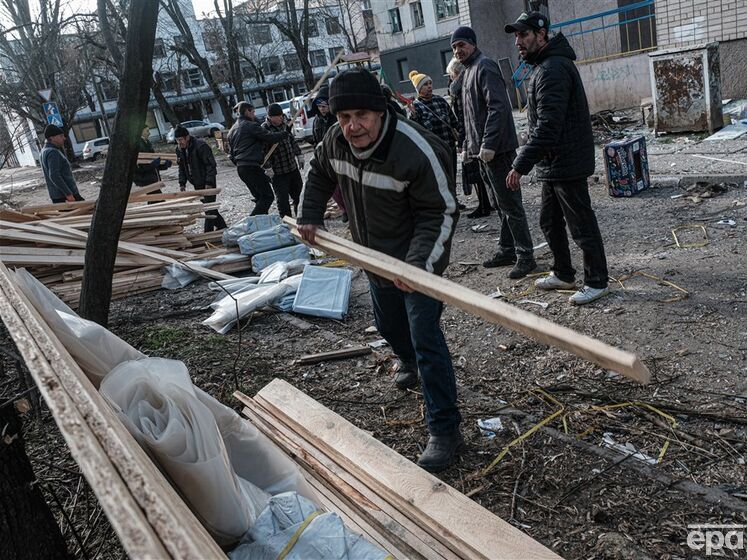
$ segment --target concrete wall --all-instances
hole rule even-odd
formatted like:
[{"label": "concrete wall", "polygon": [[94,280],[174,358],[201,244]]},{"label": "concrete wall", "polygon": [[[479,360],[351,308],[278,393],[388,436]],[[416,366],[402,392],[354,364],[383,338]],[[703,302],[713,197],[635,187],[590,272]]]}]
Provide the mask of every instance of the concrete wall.
[{"label": "concrete wall", "polygon": [[641,54],[592,63],[577,65],[583,82],[592,113],[607,109],[619,109],[639,106],[642,98],[651,97],[648,54]]},{"label": "concrete wall", "polygon": [[721,83],[722,97],[724,99],[734,98],[743,99],[747,99],[747,63],[747,39],[741,39],[729,41],[721,42],[719,46],[720,52]]},{"label": "concrete wall", "polygon": [[660,48],[716,41],[729,41],[747,38],[747,3],[743,0],[656,0],[657,37]]},{"label": "concrete wall", "polygon": [[450,60],[451,51],[449,37],[441,38],[408,46],[392,51],[380,53],[380,60],[382,68],[391,84],[397,91],[408,96],[415,93],[414,87],[405,74],[404,80],[400,80],[397,60],[406,59],[409,70],[415,70],[428,75],[433,79],[434,89],[439,90],[446,88],[448,80],[444,73],[442,62],[441,51],[447,52],[447,61]]}]

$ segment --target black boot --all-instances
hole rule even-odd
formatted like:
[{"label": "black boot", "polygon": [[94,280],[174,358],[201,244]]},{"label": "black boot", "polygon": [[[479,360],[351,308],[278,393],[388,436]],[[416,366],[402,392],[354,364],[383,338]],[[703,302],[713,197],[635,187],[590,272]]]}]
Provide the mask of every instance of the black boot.
[{"label": "black boot", "polygon": [[466,215],[467,219],[472,219],[486,217],[490,215],[490,210],[485,210],[482,206],[478,206],[474,211]]},{"label": "black boot", "polygon": [[508,274],[507,277],[511,279],[518,279],[522,278],[526,276],[537,268],[536,262],[533,257],[530,259],[520,259],[513,268]]},{"label": "black boot", "polygon": [[500,249],[495,255],[492,259],[488,260],[483,263],[483,267],[488,268],[493,268],[513,265],[517,260],[515,253],[510,252]]},{"label": "black boot", "polygon": [[430,472],[439,472],[450,466],[458,454],[465,450],[466,446],[460,431],[453,434],[437,436],[430,436],[425,450],[416,463],[424,469]]},{"label": "black boot", "polygon": [[419,382],[416,364],[408,364],[398,359],[395,371],[394,382],[397,387],[402,390],[412,389],[416,387]]}]

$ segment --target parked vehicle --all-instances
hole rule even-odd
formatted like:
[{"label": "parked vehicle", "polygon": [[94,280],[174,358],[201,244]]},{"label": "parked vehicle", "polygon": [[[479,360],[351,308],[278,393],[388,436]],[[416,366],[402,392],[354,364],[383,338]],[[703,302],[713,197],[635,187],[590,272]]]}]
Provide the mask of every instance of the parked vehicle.
[{"label": "parked vehicle", "polygon": [[294,137],[298,140],[313,143],[313,123],[315,116],[312,116],[312,97],[305,95],[293,97],[290,103],[292,113],[296,111],[300,106],[300,111],[295,120],[293,128]]},{"label": "parked vehicle", "polygon": [[110,142],[108,137],[101,137],[86,142],[83,147],[82,156],[83,160],[96,160],[99,156],[104,157],[106,156]]},{"label": "parked vehicle", "polygon": [[[206,137],[212,137],[215,132],[226,130],[224,125],[220,123],[215,123],[199,120],[193,120],[180,123],[181,126],[183,126],[189,130],[191,136],[199,138]],[[171,128],[166,135],[167,142],[171,143],[175,143],[174,128]]]}]

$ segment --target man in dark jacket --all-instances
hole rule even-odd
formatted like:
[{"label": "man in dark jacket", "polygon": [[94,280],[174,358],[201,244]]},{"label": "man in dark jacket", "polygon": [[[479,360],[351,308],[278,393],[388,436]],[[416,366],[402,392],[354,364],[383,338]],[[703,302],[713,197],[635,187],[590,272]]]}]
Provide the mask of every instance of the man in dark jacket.
[{"label": "man in dark jacket", "polygon": [[269,132],[261,127],[260,123],[256,121],[254,106],[247,102],[241,102],[236,105],[235,109],[239,117],[229,131],[228,135],[230,160],[237,166],[238,176],[247,186],[255,200],[255,206],[250,215],[267,214],[273,202],[273,192],[270,186],[270,182],[262,167],[265,159],[265,147],[280,142],[289,136],[288,131],[274,132]]},{"label": "man in dark jacket", "polygon": [[[431,133],[397,115],[390,109],[375,77],[363,68],[342,71],[332,82],[329,103],[340,124],[332,128],[315,150],[299,210],[299,230],[305,241],[314,244],[316,229],[322,225],[326,204],[337,184],[341,186],[348,208],[351,233],[354,241],[435,274],[442,274],[449,261],[451,241],[458,216],[450,155],[445,145]],[[464,444],[459,428],[461,418],[457,405],[456,385],[452,361],[439,323],[443,306],[441,302],[414,291],[402,281],[391,282],[369,273],[370,288],[377,328],[403,362],[394,383],[401,389],[416,387],[420,373],[430,439],[418,462],[425,470],[436,471],[447,468]]]},{"label": "man in dark jacket", "polygon": [[[216,187],[217,166],[211,149],[203,140],[191,137],[188,130],[182,126],[177,126],[175,130],[175,138],[178,146],[176,151],[179,169],[179,185],[181,191],[185,191],[187,181],[191,182],[196,190],[212,189]],[[212,218],[205,218],[204,225],[204,231],[209,232],[226,228],[226,223],[217,209],[205,211]],[[202,196],[202,202],[211,203],[216,201],[216,195]]]},{"label": "man in dark jacket", "polygon": [[505,182],[518,146],[512,112],[501,72],[496,62],[483,55],[476,45],[477,37],[470,27],[460,27],[452,34],[451,43],[454,56],[465,66],[462,90],[465,130],[465,149],[462,158],[479,158],[484,179],[494,197],[501,216],[501,228],[498,253],[491,259],[485,262],[484,267],[496,267],[516,264],[507,276],[513,279],[523,278],[537,267],[533,254],[533,246],[520,191],[507,189]]},{"label": "man in dark jacket", "polygon": [[505,32],[515,34],[520,56],[534,67],[527,89],[529,134],[528,141],[514,161],[506,182],[509,188],[518,190],[520,178],[535,167],[537,178],[543,182],[540,222],[545,237],[553,253],[554,261],[551,275],[536,281],[536,287],[547,290],[575,288],[574,272],[565,227],[566,223],[576,244],[582,249],[584,265],[584,286],[569,298],[569,302],[579,305],[588,303],[608,294],[608,278],[606,258],[602,238],[589,196],[587,179],[595,170],[594,145],[588,103],[580,76],[573,62],[576,58],[575,52],[561,32],[548,39],[549,20],[539,12],[523,13],[515,23],[505,26]]},{"label": "man in dark jacket", "polygon": [[55,125],[50,124],[44,129],[45,143],[40,155],[40,161],[48,191],[52,203],[59,203],[79,201],[84,200],[80,194],[72,174],[70,163],[64,153],[65,136],[64,131]]},{"label": "man in dark jacket", "polygon": [[[313,101],[317,113],[312,126],[313,141],[315,145],[321,142],[329,129],[337,123],[336,119],[329,109],[329,103],[328,98],[329,94],[329,90],[328,86],[323,86]],[[347,223],[348,217],[344,201],[339,185],[333,192],[332,197],[335,202],[342,212],[342,219],[343,223]]]},{"label": "man in dark jacket", "polygon": [[[292,199],[294,208],[297,212],[300,194],[303,186],[303,182],[300,172],[304,165],[304,159],[300,148],[292,135],[287,135],[283,140],[279,142],[267,161],[273,171],[272,184],[280,217],[292,215],[289,200]],[[281,133],[287,129],[287,122],[281,106],[277,104],[268,105],[266,122],[261,125],[264,130],[273,133]],[[271,146],[266,146],[268,152]]]},{"label": "man in dark jacket", "polygon": [[[137,164],[133,178],[133,183],[139,187],[147,186],[155,183],[161,181],[161,179],[159,171],[165,170],[170,168],[172,164],[170,160],[161,161],[161,158],[154,158],[150,163]],[[150,140],[150,127],[146,126],[142,130],[139,142],[139,153],[154,153],[155,151]],[[159,194],[163,191],[159,189],[151,192],[151,194]],[[149,201],[148,204],[154,203],[158,201]]]}]

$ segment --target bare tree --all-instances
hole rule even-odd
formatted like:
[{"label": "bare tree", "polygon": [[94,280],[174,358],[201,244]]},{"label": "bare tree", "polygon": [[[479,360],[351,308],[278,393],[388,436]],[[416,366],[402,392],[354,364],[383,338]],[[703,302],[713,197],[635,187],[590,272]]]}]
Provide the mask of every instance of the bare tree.
[{"label": "bare tree", "polygon": [[112,290],[112,279],[120,232],[125,213],[138,151],[138,140],[147,111],[152,73],[152,61],[159,4],[150,0],[130,0],[127,22],[126,44],[118,107],[102,182],[101,194],[96,204],[87,242],[79,309],[81,316],[107,326]]},{"label": "bare tree", "polygon": [[375,31],[373,27],[373,20],[368,18],[360,0],[337,0],[336,4],[327,4],[320,6],[319,12],[323,17],[334,18],[338,19],[342,33],[345,37],[347,49],[351,52],[367,51],[370,47],[369,45],[372,35],[375,39]]},{"label": "bare tree", "polygon": [[225,42],[226,60],[230,82],[233,87],[237,101],[244,101],[243,80],[239,56],[238,38],[237,34],[242,28],[245,32],[245,27],[241,26],[237,29],[232,0],[214,0],[214,4],[218,21],[220,22],[223,32],[223,38]]}]

